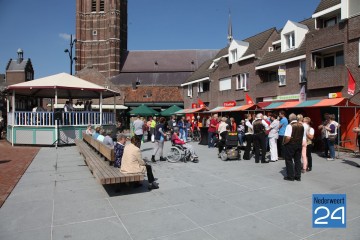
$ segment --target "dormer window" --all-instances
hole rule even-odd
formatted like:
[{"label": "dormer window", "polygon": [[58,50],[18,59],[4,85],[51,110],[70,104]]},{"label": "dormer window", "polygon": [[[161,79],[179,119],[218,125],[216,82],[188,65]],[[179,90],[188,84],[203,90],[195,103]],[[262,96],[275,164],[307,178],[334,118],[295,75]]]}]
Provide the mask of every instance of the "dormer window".
[{"label": "dormer window", "polygon": [[293,32],[290,33],[285,35],[286,43],[286,50],[291,50],[291,49],[295,48],[295,33]]},{"label": "dormer window", "polygon": [[228,50],[228,60],[229,64],[233,64],[239,61],[244,55],[249,47],[249,43],[247,42],[235,40],[232,40]]},{"label": "dormer window", "polygon": [[309,30],[309,29],[306,25],[288,20],[281,33],[281,52],[285,52],[291,50],[299,48],[304,41],[306,33],[307,34]]},{"label": "dormer window", "polygon": [[232,62],[236,62],[238,58],[237,51],[237,49],[235,49],[231,51]]},{"label": "dormer window", "polygon": [[324,20],[324,25],[325,29],[327,27],[335,26],[337,23],[337,17],[332,17],[332,18]]}]

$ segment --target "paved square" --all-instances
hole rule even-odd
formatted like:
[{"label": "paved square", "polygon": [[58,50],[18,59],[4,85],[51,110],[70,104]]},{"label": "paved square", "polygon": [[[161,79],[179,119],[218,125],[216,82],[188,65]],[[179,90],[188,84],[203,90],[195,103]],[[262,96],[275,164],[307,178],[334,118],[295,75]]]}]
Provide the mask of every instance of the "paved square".
[{"label": "paved square", "polygon": [[[313,171],[302,175],[302,182],[288,182],[282,180],[285,165],[284,161],[266,164],[255,164],[254,160],[246,161],[230,161],[224,162],[217,158],[216,149],[211,149],[192,142],[200,158],[200,163],[177,163],[159,162],[153,164],[154,174],[158,181],[160,189],[149,192],[146,187],[146,182],[139,188],[123,187],[119,193],[113,186],[101,186],[91,174],[75,147],[42,148],[0,210],[0,240],[21,239],[84,239],[89,240],[110,239],[139,240],[162,239],[183,240],[194,239],[198,240],[253,239],[290,239],[308,239],[325,240],[334,239],[358,240],[360,235],[360,169],[355,166],[360,160],[344,153],[340,153],[340,159],[330,162],[313,154]],[[313,229],[311,221],[311,197],[313,193],[347,193],[347,229]],[[144,143],[142,147],[144,157],[150,158],[152,153],[152,143]],[[165,153],[170,146],[168,141],[165,145]]]}]

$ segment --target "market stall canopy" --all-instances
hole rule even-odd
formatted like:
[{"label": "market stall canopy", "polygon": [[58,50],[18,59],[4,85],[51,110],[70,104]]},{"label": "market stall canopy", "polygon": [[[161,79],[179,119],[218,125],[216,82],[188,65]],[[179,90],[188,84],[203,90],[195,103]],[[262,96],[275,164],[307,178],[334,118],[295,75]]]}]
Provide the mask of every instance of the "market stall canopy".
[{"label": "market stall canopy", "polygon": [[141,116],[152,116],[159,115],[159,112],[143,104],[138,107],[130,111],[129,114],[132,116],[140,115]]},{"label": "market stall canopy", "polygon": [[264,110],[279,109],[294,108],[315,107],[321,107],[342,106],[355,106],[355,104],[350,102],[348,99],[342,98],[335,98],[333,99],[328,99],[310,100],[301,102],[297,101],[281,102],[274,102],[263,108]]},{"label": "market stall canopy", "polygon": [[183,110],[183,109],[176,105],[174,105],[165,110],[161,112],[161,115],[164,116],[169,116],[173,115],[178,111]]},{"label": "market stall canopy", "polygon": [[37,79],[8,86],[7,89],[9,91],[15,90],[15,94],[27,96],[31,96],[43,98],[54,98],[55,94],[55,89],[57,89],[57,97],[64,99],[92,99],[100,97],[100,92],[102,92],[102,97],[104,98],[116,96],[120,95],[119,93],[113,90],[107,89],[103,87],[98,85],[65,73],[59,73],[59,74]]},{"label": "market stall canopy", "polygon": [[207,108],[192,108],[190,109],[185,109],[175,112],[176,115],[189,114],[199,112]]},{"label": "market stall canopy", "polygon": [[231,112],[240,111],[249,110],[249,109],[254,107],[257,105],[251,104],[247,105],[237,106],[231,107],[227,107],[219,106],[207,112],[209,113],[226,112]]}]

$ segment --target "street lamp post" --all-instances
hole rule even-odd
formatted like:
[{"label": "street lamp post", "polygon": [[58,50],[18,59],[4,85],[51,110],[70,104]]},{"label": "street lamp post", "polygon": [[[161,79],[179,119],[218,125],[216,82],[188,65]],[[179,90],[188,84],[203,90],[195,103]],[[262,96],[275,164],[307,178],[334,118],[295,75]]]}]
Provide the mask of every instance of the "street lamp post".
[{"label": "street lamp post", "polygon": [[77,58],[75,57],[73,57],[73,49],[74,45],[77,41],[77,38],[73,39],[72,35],[70,35],[70,51],[69,49],[65,49],[64,52],[67,53],[68,53],[70,60],[70,75],[72,75],[73,63],[73,62],[77,60]]}]

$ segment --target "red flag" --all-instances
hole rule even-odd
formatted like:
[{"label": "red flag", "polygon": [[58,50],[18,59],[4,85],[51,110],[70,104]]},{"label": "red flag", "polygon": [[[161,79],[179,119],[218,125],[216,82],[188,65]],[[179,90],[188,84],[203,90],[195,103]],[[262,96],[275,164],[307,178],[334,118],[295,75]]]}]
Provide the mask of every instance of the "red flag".
[{"label": "red flag", "polygon": [[245,98],[246,98],[246,102],[249,106],[249,104],[254,104],[254,103],[251,97],[246,93]]},{"label": "red flag", "polygon": [[201,99],[198,99],[199,107],[201,108],[205,108],[206,107],[204,103]]},{"label": "red flag", "polygon": [[348,94],[353,95],[354,95],[356,86],[355,80],[351,73],[349,69],[347,67],[348,75]]}]

